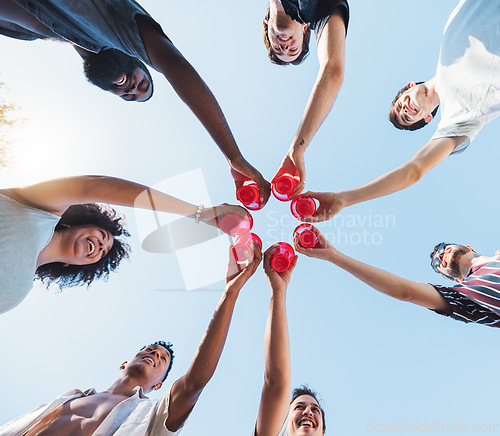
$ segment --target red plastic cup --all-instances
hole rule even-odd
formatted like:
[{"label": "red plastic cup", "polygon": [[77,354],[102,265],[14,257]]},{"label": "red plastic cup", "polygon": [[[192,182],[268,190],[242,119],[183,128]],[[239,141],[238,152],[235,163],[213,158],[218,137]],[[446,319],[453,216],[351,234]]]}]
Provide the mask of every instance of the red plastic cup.
[{"label": "red plastic cup", "polygon": [[308,197],[298,196],[292,201],[291,206],[291,211],[293,215],[297,218],[312,216],[317,210],[317,206],[316,202],[312,197]]},{"label": "red plastic cup", "polygon": [[271,267],[277,272],[283,272],[288,270],[294,257],[295,253],[293,249],[289,244],[284,242],[278,243],[278,249],[274,253],[271,258]]},{"label": "red plastic cup", "polygon": [[312,248],[318,243],[318,239],[312,228],[311,224],[300,224],[294,231],[294,236],[297,235],[299,244],[304,248]]},{"label": "red plastic cup", "polygon": [[258,210],[262,208],[260,204],[260,194],[258,186],[255,182],[251,182],[244,185],[239,188],[237,192],[237,199],[246,207],[251,210]]},{"label": "red plastic cup", "polygon": [[245,251],[249,251],[252,253],[254,248],[253,243],[256,242],[262,250],[262,242],[259,236],[253,233],[246,233],[248,234],[241,235],[237,238],[233,246],[235,258],[237,263],[240,264],[246,263],[247,259],[245,255]]},{"label": "red plastic cup", "polygon": [[274,195],[278,200],[283,201],[290,201],[290,196],[294,190],[298,183],[298,179],[294,177],[289,174],[285,173],[279,177],[273,182],[271,187]]},{"label": "red plastic cup", "polygon": [[249,219],[233,213],[228,213],[221,218],[219,222],[219,228],[224,232],[232,236],[241,235],[250,232],[253,225],[253,220],[252,216],[248,213]]}]

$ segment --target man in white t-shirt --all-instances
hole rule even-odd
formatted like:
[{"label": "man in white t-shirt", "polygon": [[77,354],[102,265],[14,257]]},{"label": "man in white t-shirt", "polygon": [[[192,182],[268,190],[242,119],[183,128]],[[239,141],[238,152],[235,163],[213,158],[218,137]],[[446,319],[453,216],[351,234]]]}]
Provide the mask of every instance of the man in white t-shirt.
[{"label": "man in white t-shirt", "polygon": [[153,401],[147,398],[146,394],[161,387],[172,365],[173,355],[171,344],[160,341],[143,348],[131,359],[121,365],[122,372],[116,381],[107,389],[101,392],[90,389],[86,391],[74,390],[56,398],[52,403],[40,407],[0,427],[0,436],[38,436],[61,435],[84,436],[176,436],[181,430],[203,390],[214,374],[225,343],[236,301],[243,286],[256,270],[262,258],[259,246],[255,245],[252,253],[245,253],[249,260],[247,266],[242,269],[237,265],[231,250],[225,288],[211,321],[201,341],[192,363],[186,373],[175,382],[167,393],[158,401]]},{"label": "man in white t-shirt", "polygon": [[391,121],[398,129],[415,130],[426,125],[434,118],[438,106],[441,105],[441,119],[436,132],[428,143],[408,162],[361,187],[337,193],[308,193],[304,194],[317,198],[321,204],[316,213],[309,221],[314,222],[328,220],[345,207],[361,202],[387,195],[406,188],[417,182],[430,170],[451,154],[462,152],[473,140],[482,127],[500,114],[500,0],[462,0],[450,16],[444,32],[438,66],[434,77],[424,83],[411,82],[396,95],[391,107],[389,117]]}]

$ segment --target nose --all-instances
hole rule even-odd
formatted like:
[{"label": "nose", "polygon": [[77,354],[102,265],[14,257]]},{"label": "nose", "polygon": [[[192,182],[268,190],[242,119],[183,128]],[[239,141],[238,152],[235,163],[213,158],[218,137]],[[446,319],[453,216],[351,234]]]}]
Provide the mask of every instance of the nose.
[{"label": "nose", "polygon": [[280,44],[281,51],[284,53],[284,52],[288,50],[289,46],[289,43],[284,43]]}]

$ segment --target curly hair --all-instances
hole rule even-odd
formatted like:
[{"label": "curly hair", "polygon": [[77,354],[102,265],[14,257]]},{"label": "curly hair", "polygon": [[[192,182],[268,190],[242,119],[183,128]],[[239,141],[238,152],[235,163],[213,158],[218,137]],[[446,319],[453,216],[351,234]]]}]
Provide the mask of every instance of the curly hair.
[{"label": "curly hair", "polygon": [[[396,116],[397,112],[396,108],[397,102],[403,93],[410,88],[408,85],[399,90],[392,102],[390,107],[389,114],[389,120],[397,129],[402,130],[414,131],[422,128],[428,124],[422,119],[412,124],[408,125],[403,125],[398,122]],[[436,117],[435,116],[439,107],[439,104],[431,113],[432,117]],[[416,85],[422,84],[425,82],[416,82]]]},{"label": "curly hair", "polygon": [[114,88],[112,80],[123,72],[131,72],[138,68],[144,71],[151,85],[151,95],[146,101],[150,99],[154,93],[154,86],[152,77],[148,69],[144,64],[136,58],[128,55],[116,49],[104,49],[97,53],[90,53],[83,60],[83,64],[84,74],[89,82],[106,91],[110,91]]},{"label": "curly hair", "polygon": [[130,247],[126,242],[117,238],[119,236],[131,236],[122,225],[122,218],[117,216],[116,211],[109,207],[95,204],[72,205],[65,211],[57,225],[54,231],[64,231],[68,226],[93,225],[108,231],[113,235],[114,239],[113,245],[107,254],[101,259],[95,263],[87,265],[67,265],[60,262],[54,262],[43,265],[37,268],[35,278],[40,280],[49,287],[52,283],[56,283],[60,288],[85,285],[89,286],[95,279],[108,278],[110,272],[117,269],[122,259],[129,257]]},{"label": "curly hair", "polygon": [[170,360],[169,365],[165,374],[162,380],[162,384],[165,381],[172,367],[174,358],[173,344],[170,342],[161,341],[157,341],[153,343],[152,343],[147,346],[143,346],[140,350],[141,351],[149,346],[159,345],[160,346],[164,347],[168,352],[170,356]]},{"label": "curly hair", "polygon": [[284,66],[292,64],[295,65],[299,65],[306,58],[309,53],[309,44],[311,32],[310,28],[308,26],[303,36],[303,41],[301,53],[299,55],[296,59],[290,62],[286,62],[281,60],[274,51],[271,45],[268,34],[268,25],[266,21],[269,20],[270,14],[270,5],[268,4],[267,12],[264,18],[263,25],[263,35],[264,43],[267,49],[269,58],[271,62],[275,64]]},{"label": "curly hair", "polygon": [[294,389],[292,393],[292,398],[290,404],[294,401],[299,397],[303,395],[307,395],[313,397],[316,401],[321,411],[323,427],[323,432],[327,431],[326,430],[325,412],[321,406],[319,405],[318,394],[318,393],[312,390],[305,385],[303,385],[299,387]]}]

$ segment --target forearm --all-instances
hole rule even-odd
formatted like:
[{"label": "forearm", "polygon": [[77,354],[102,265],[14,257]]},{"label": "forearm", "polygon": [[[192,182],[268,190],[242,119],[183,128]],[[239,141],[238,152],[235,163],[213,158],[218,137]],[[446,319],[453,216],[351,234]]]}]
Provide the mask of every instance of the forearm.
[{"label": "forearm", "polygon": [[220,300],[207,330],[201,341],[192,363],[184,378],[184,387],[186,391],[199,394],[203,389],[212,377],[215,371],[224,347],[229,329],[234,308],[239,292],[239,290],[226,288]]},{"label": "forearm", "polygon": [[391,171],[360,187],[353,189],[336,193],[339,200],[343,202],[343,207],[350,206],[365,201],[384,196],[409,187],[418,181],[425,174],[415,165],[410,161],[396,169]]},{"label": "forearm", "polygon": [[291,375],[290,350],[286,310],[286,290],[276,290],[272,289],[270,307],[267,321],[264,346],[265,364],[265,375],[256,425],[256,431],[258,436],[276,435],[283,424],[288,412],[291,388]]},{"label": "forearm", "polygon": [[165,76],[179,96],[200,121],[224,155],[228,160],[232,160],[242,155],[241,154],[223,113],[217,101],[209,88],[188,61],[179,54],[176,58],[174,63],[170,65],[163,71]]},{"label": "forearm", "polygon": [[291,153],[304,153],[311,141],[331,110],[341,87],[343,80],[343,68],[333,68],[325,66],[321,68],[308,101],[297,133],[292,142],[290,149]]},{"label": "forearm", "polygon": [[105,176],[76,176],[62,179],[51,180],[27,187],[12,189],[23,203],[54,212],[63,212],[68,207],[74,204],[81,204],[98,202],[168,212],[193,217],[198,207],[169,195],[143,185],[117,178]]},{"label": "forearm", "polygon": [[351,258],[335,250],[328,258],[329,261],[380,292],[397,299],[404,301],[410,301],[415,289],[422,284],[415,282],[400,277],[381,269],[372,266]]},{"label": "forearm", "polygon": [[290,347],[287,321],[286,306],[286,290],[272,291],[268,317],[266,327],[264,346],[265,364],[265,384],[269,388],[273,388],[280,391],[285,390],[288,397],[291,385]]}]

